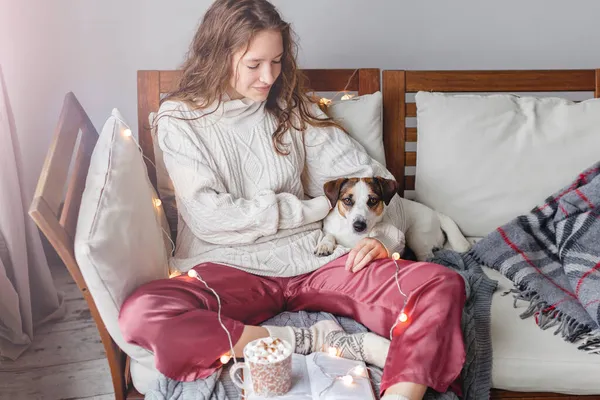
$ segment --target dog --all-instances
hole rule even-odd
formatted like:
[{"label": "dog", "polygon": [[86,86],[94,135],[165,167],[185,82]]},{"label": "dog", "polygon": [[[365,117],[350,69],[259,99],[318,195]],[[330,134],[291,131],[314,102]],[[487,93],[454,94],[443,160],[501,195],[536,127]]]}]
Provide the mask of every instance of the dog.
[{"label": "dog", "polygon": [[[337,244],[353,249],[357,242],[368,236],[374,227],[382,221],[389,205],[398,190],[397,181],[376,176],[365,178],[342,178],[326,182],[324,186],[324,191],[333,208],[323,221],[323,232],[315,249],[315,255],[324,256],[332,254]],[[471,246],[456,224],[451,218],[420,203],[399,197],[401,204],[400,212],[396,212],[388,218],[397,228],[404,231],[407,246],[414,252],[417,260],[423,261],[433,256],[433,251],[438,248],[449,248],[458,252],[467,252]]]}]

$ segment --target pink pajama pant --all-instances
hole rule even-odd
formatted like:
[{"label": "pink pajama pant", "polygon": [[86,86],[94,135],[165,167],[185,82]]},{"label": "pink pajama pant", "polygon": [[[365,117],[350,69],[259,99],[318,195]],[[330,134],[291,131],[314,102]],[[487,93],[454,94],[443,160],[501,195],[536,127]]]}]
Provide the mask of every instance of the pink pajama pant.
[{"label": "pink pajama pant", "polygon": [[[230,332],[234,344],[239,340],[245,325],[257,325],[283,311],[322,311],[355,319],[377,334],[387,337],[401,310],[404,300],[397,287],[395,280],[396,267],[391,259],[376,260],[357,274],[344,271],[345,255],[311,273],[289,278],[272,278],[253,275],[231,267],[208,263],[199,265],[194,268],[221,297],[223,323]],[[396,326],[386,362],[381,384],[381,393],[397,382],[416,382],[444,393],[451,384],[453,389],[459,390],[458,379],[466,356],[460,322],[465,299],[465,287],[461,276],[447,268],[437,264],[400,260],[399,280],[403,292],[409,296],[405,312],[410,319]],[[138,288],[122,306],[119,321],[125,340],[154,352],[157,369],[166,376],[179,381],[189,381],[208,376],[221,366],[220,357],[230,350],[228,338],[217,320],[217,299],[199,280],[183,275],[173,279],[153,281]]]}]

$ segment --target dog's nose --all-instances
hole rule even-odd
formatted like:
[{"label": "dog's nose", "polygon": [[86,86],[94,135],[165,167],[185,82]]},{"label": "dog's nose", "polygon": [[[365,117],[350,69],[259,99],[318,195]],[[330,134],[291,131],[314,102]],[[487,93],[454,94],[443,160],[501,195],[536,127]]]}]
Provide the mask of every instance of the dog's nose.
[{"label": "dog's nose", "polygon": [[362,232],[366,229],[367,225],[366,222],[362,221],[356,221],[353,223],[353,227],[356,232]]}]

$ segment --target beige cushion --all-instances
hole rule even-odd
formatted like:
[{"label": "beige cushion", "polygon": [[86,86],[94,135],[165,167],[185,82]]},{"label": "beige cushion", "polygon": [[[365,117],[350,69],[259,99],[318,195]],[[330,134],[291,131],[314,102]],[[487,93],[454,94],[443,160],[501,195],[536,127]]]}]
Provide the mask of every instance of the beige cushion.
[{"label": "beige cushion", "polygon": [[[361,144],[370,156],[385,166],[385,153],[383,143],[382,98],[381,91],[376,93],[359,96],[346,100],[333,101],[326,109],[327,115],[339,122],[357,142]],[[163,155],[156,139],[155,129],[151,129],[152,134],[157,178],[157,188],[166,214],[172,237],[175,238],[177,233],[178,213],[174,188],[167,171],[163,159]],[[154,127],[155,113],[149,113],[149,126]]]},{"label": "beige cushion", "polygon": [[378,91],[372,94],[368,94],[355,97],[346,100],[332,101],[327,107],[326,114],[332,118],[345,128],[352,137],[363,146],[366,152],[374,159],[385,166],[386,164],[383,140],[382,103],[382,93]]},{"label": "beige cushion", "polygon": [[146,394],[151,386],[156,383],[156,380],[159,379],[160,374],[157,369],[138,362],[132,359],[130,366],[131,378],[134,386],[138,392],[142,394]]},{"label": "beige cushion", "polygon": [[483,236],[520,214],[525,213],[553,193],[574,180],[579,173],[597,161],[600,147],[600,99],[592,99],[577,103],[557,98],[520,97],[512,95],[456,95],[420,92],[416,94],[418,135],[416,178],[416,200],[444,213],[454,219],[466,236]]},{"label": "beige cushion", "polygon": [[125,343],[118,325],[119,309],[128,295],[139,286],[149,281],[168,277],[167,251],[163,237],[162,229],[166,228],[166,220],[161,207],[157,207],[153,201],[156,195],[147,176],[145,165],[133,137],[127,137],[122,133],[128,128],[119,112],[115,109],[104,125],[92,155],[79,215],[75,240],[75,255],[85,281],[110,335],[120,348],[132,358],[149,367],[154,365],[152,354],[140,347]]},{"label": "beige cushion", "polygon": [[499,282],[498,288],[492,299],[491,323],[493,354],[492,387],[499,389],[527,392],[551,392],[573,394],[600,394],[600,357],[596,354],[589,354],[577,349],[577,344],[570,344],[554,334],[555,327],[543,330],[536,325],[534,318],[521,319],[519,315],[525,310],[528,304],[523,301],[517,302],[518,308],[513,308],[513,295],[502,296],[503,292],[513,288],[512,282],[494,270],[484,267],[485,273],[491,278]]}]

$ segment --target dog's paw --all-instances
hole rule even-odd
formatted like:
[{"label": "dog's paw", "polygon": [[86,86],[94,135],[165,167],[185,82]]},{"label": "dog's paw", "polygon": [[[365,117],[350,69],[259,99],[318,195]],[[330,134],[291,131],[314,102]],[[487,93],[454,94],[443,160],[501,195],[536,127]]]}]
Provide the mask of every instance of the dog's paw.
[{"label": "dog's paw", "polygon": [[336,244],[335,240],[332,235],[327,235],[321,239],[318,243],[314,251],[317,256],[328,256],[333,254]]},{"label": "dog's paw", "polygon": [[329,243],[321,243],[319,244],[318,244],[314,252],[317,256],[328,256],[332,254],[334,250],[334,246]]}]

